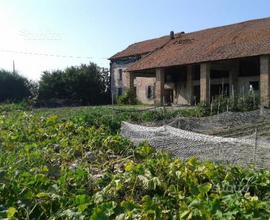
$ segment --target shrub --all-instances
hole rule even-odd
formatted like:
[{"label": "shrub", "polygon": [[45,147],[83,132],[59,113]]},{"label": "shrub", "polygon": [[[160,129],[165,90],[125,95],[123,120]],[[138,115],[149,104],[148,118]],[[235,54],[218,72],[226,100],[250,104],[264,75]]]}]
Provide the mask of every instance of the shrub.
[{"label": "shrub", "polygon": [[204,116],[217,114],[228,111],[241,112],[250,111],[255,110],[259,108],[259,96],[253,93],[250,93],[245,96],[228,97],[222,96],[215,97],[212,101],[210,105],[205,103],[199,103],[198,108]]},{"label": "shrub", "polygon": [[258,95],[257,95],[250,93],[249,95],[240,97],[237,99],[237,103],[236,110],[239,111],[249,111],[253,110],[258,109],[259,105],[260,104]]},{"label": "shrub", "polygon": [[202,117],[207,116],[209,115],[211,110],[210,109],[210,105],[208,103],[204,102],[200,102],[198,106],[197,105],[198,117]]},{"label": "shrub", "polygon": [[136,94],[133,91],[129,90],[124,94],[126,95],[118,96],[117,99],[117,104],[124,105],[128,105],[128,104],[132,105],[134,104],[138,104],[138,102],[136,98]]}]

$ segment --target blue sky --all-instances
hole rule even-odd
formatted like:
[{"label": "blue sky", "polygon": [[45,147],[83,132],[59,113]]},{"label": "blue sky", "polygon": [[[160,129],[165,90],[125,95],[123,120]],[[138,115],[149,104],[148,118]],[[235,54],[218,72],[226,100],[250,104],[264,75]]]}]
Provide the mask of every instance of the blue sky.
[{"label": "blue sky", "polygon": [[184,31],[189,32],[211,27],[219,26],[257,18],[270,17],[270,0],[264,0],[142,0],[36,0],[0,0],[0,68],[12,70],[12,63],[14,59],[17,71],[31,79],[38,80],[43,70],[62,69],[69,66],[92,61],[103,67],[109,67],[109,63],[106,58],[125,48],[132,43],[165,35],[172,30],[176,32]]}]

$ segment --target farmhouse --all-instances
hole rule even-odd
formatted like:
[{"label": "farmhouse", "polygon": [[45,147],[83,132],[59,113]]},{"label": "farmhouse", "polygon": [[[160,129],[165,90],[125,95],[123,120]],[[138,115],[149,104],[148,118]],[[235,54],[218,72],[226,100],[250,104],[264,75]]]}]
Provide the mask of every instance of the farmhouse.
[{"label": "farmhouse", "polygon": [[245,95],[252,91],[260,96],[261,104],[270,108],[270,18],[253,20],[235,24],[188,33],[177,33],[171,32],[169,35],[154,39],[144,41],[130,45],[124,50],[116,54],[110,58],[111,64],[111,91],[114,99],[118,96],[123,94],[128,90],[134,91],[139,101],[146,104],[153,104],[160,105],[164,104],[187,105],[191,105],[201,102],[205,102],[209,103],[213,98],[222,94],[228,96]]}]

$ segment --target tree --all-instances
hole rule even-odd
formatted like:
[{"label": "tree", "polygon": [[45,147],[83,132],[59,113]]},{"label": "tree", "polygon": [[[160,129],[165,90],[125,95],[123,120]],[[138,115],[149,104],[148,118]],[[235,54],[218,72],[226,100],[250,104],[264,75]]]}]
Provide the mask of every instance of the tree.
[{"label": "tree", "polygon": [[61,105],[70,105],[74,104],[81,105],[94,105],[105,104],[109,103],[110,98],[109,93],[109,73],[95,64],[91,62],[89,65],[81,64],[83,65],[69,67],[62,71],[60,70],[49,72],[48,71],[44,72],[39,83],[39,100],[44,103],[49,103],[53,100],[61,100]]},{"label": "tree", "polygon": [[15,73],[10,72],[5,70],[0,70],[0,102],[10,101],[15,102],[21,101],[30,97],[31,97],[32,93],[32,83],[29,81],[24,77],[15,72]]}]

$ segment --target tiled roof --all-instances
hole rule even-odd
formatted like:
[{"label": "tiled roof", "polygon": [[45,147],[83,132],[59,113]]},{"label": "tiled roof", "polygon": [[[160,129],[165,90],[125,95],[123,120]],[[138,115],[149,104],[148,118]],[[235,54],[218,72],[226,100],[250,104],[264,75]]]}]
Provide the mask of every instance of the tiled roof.
[{"label": "tiled roof", "polygon": [[110,58],[108,59],[113,60],[126,57],[138,55],[143,55],[153,51],[156,49],[160,48],[166,44],[170,39],[170,36],[163,36],[163,37],[152,39],[136,43],[133,44],[129,46],[124,50],[116,54]]},{"label": "tiled roof", "polygon": [[189,64],[237,58],[261,55],[266,54],[270,54],[270,18],[253,20],[231,25],[208,29],[190,33],[179,35],[168,43],[162,48],[151,53],[128,67],[128,71],[137,71],[155,68]]}]

